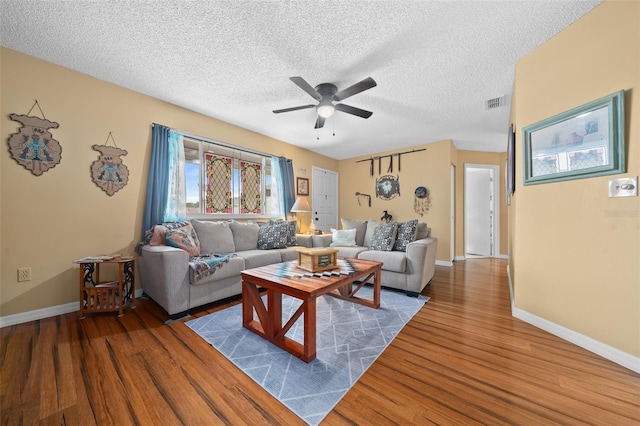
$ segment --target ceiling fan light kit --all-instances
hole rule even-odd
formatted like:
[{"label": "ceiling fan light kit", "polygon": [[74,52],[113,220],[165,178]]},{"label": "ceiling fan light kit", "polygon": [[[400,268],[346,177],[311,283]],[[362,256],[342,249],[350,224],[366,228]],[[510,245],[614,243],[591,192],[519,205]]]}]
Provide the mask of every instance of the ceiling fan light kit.
[{"label": "ceiling fan light kit", "polygon": [[316,129],[324,127],[325,119],[331,117],[336,110],[363,118],[368,119],[372,114],[372,112],[361,109],[340,103],[334,104],[361,92],[375,87],[377,84],[373,78],[369,77],[341,91],[334,85],[329,83],[321,83],[314,88],[301,77],[290,77],[290,80],[319,102],[317,105],[307,105],[276,110],[272,112],[277,113],[288,112],[315,107],[318,115],[315,126]]}]

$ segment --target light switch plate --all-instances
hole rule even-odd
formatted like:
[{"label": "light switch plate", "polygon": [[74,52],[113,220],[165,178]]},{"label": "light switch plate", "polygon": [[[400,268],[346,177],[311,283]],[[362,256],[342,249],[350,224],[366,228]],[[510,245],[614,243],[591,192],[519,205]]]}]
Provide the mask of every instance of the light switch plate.
[{"label": "light switch plate", "polygon": [[638,196],[638,177],[633,178],[625,178],[613,179],[609,181],[609,197],[627,197]]}]

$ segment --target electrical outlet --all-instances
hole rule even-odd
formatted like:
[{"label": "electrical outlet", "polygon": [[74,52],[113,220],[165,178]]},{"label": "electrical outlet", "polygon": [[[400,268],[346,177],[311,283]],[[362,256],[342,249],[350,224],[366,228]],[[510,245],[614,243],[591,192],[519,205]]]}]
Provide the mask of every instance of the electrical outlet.
[{"label": "electrical outlet", "polygon": [[25,268],[18,268],[18,282],[23,282],[32,280],[31,279],[31,269],[32,268],[29,267]]}]

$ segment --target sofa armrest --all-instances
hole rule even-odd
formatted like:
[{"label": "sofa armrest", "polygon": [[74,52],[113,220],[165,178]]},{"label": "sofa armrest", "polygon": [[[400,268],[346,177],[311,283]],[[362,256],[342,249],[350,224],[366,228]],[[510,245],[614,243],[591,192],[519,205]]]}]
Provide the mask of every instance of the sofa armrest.
[{"label": "sofa armrest", "polygon": [[296,234],[296,242],[298,246],[309,248],[313,247],[312,242],[312,235],[306,234]]},{"label": "sofa armrest", "polygon": [[140,275],[143,291],[171,315],[184,312],[189,309],[189,274],[188,255],[186,251],[168,246],[148,246],[141,247],[141,255],[139,259]]},{"label": "sofa armrest", "polygon": [[407,256],[407,291],[411,292],[420,293],[422,290],[433,277],[435,272],[435,266],[437,246],[437,238],[432,237],[428,237],[411,242],[407,246],[406,254]]},{"label": "sofa armrest", "polygon": [[319,235],[313,235],[312,238],[312,246],[315,247],[329,247],[332,242],[333,235],[331,234],[321,234]]}]

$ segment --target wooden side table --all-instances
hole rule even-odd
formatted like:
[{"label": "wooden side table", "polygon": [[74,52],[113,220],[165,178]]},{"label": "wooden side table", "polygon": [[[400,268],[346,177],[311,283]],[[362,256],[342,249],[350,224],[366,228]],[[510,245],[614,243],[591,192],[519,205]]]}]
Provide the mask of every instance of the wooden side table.
[{"label": "wooden side table", "polygon": [[[80,265],[79,269],[80,311],[80,319],[84,319],[86,313],[103,312],[118,312],[118,317],[122,317],[124,308],[129,306],[134,310],[135,286],[134,276],[136,256],[109,259],[91,258],[80,259],[73,262]],[[113,281],[100,281],[100,268],[102,264],[116,264],[118,268],[118,279]]]}]

